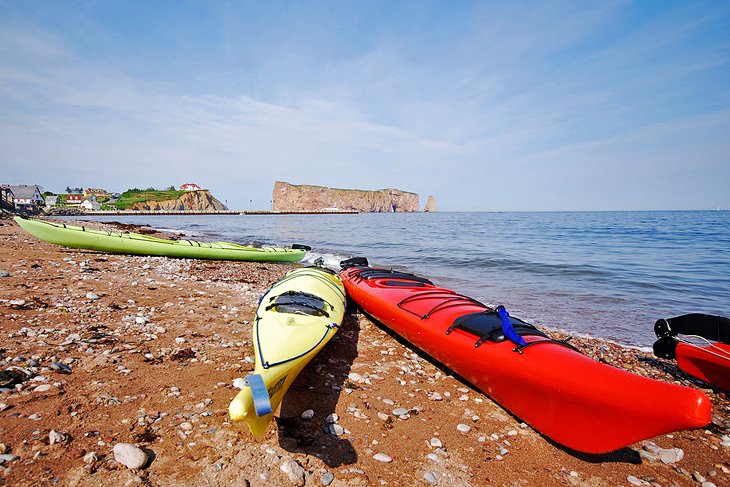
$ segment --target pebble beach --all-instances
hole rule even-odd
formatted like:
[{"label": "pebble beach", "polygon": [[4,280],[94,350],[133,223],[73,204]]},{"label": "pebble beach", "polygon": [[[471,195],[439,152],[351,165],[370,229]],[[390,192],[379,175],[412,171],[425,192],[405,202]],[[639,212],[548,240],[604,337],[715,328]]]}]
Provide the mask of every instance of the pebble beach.
[{"label": "pebble beach", "polygon": [[[571,451],[541,435],[468,384],[352,308],[336,336],[304,370],[283,401],[275,422],[263,437],[252,437],[245,425],[230,422],[227,407],[241,381],[254,367],[251,325],[260,295],[295,265],[138,257],[68,249],[42,242],[23,232],[6,214],[0,223],[0,473],[3,485],[118,486],[122,485],[203,486],[256,485],[299,486],[452,485],[701,486],[730,485],[730,404],[725,393],[684,374],[671,362],[655,358],[651,353],[588,337],[575,337],[570,343],[592,358],[647,377],[701,389],[712,399],[712,422],[704,428],[659,436],[608,454],[589,455]],[[119,224],[84,222],[89,227],[119,229]],[[547,329],[557,339],[567,336]]]}]

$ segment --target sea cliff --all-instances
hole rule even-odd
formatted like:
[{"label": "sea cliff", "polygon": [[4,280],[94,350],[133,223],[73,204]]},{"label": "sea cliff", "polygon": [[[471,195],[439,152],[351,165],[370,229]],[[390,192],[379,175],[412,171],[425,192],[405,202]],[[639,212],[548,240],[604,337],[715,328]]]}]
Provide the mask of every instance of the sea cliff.
[{"label": "sea cliff", "polygon": [[181,211],[185,210],[204,211],[212,211],[225,210],[229,209],[218,200],[207,190],[200,190],[196,191],[188,191],[182,194],[176,199],[157,201],[142,201],[131,204],[128,209],[133,210],[160,211]]},{"label": "sea cliff", "polygon": [[350,210],[356,210],[362,212],[419,212],[419,194],[395,189],[384,189],[372,191],[351,189],[339,189],[309,185],[295,185],[285,182],[277,181],[274,186],[272,199],[274,211],[316,211],[329,209]]}]

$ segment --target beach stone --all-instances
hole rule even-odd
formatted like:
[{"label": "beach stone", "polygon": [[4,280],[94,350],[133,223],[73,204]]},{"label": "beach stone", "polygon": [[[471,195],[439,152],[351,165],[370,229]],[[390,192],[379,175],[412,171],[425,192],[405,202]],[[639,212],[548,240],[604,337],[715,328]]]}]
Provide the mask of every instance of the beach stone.
[{"label": "beach stone", "polygon": [[627,481],[632,485],[640,486],[644,484],[644,482],[640,479],[632,475],[628,475],[630,476],[627,476]]},{"label": "beach stone", "polygon": [[315,416],[315,412],[311,409],[307,409],[301,413],[301,418],[304,419],[311,419]]},{"label": "beach stone", "polygon": [[73,371],[72,370],[68,365],[58,362],[52,362],[50,365],[51,369],[59,373],[65,374],[69,374]]},{"label": "beach stone", "polygon": [[98,456],[96,452],[92,451],[84,455],[83,460],[84,463],[89,464],[93,463],[98,460]]},{"label": "beach stone", "polygon": [[5,453],[7,454],[0,454],[0,465],[5,463],[6,462],[10,462],[18,460],[20,457],[16,456],[18,455],[11,454]]},{"label": "beach stone", "polygon": [[470,430],[471,432],[471,427],[468,425],[461,423],[456,426],[457,430],[463,433],[468,433]]},{"label": "beach stone", "polygon": [[33,389],[34,392],[47,392],[53,389],[54,387],[53,385],[49,384],[42,384]]},{"label": "beach stone", "polygon": [[320,483],[324,486],[329,486],[334,480],[334,474],[331,472],[325,472],[320,478]]},{"label": "beach stone", "polygon": [[147,455],[144,451],[132,444],[126,443],[117,443],[113,448],[113,452],[115,460],[130,469],[138,469],[143,467],[147,463],[148,459]]},{"label": "beach stone", "polygon": [[435,448],[440,448],[443,446],[442,442],[439,438],[433,437],[430,441],[430,445]]},{"label": "beach stone", "polygon": [[282,462],[280,466],[280,470],[286,475],[292,484],[299,486],[303,486],[305,483],[305,472],[303,468],[294,460],[290,458],[282,459]]},{"label": "beach stone", "polygon": [[329,430],[331,434],[336,436],[340,436],[344,434],[344,429],[341,425],[337,424],[332,424],[329,426]]},{"label": "beach stone", "polygon": [[428,471],[424,473],[423,477],[426,482],[431,485],[437,485],[438,483],[438,479],[435,473],[430,471]]},{"label": "beach stone", "polygon": [[684,458],[684,451],[679,448],[674,448],[670,449],[663,449],[658,452],[658,455],[661,461],[666,464],[672,464],[676,463],[680,461]]},{"label": "beach stone", "polygon": [[90,300],[98,300],[99,298],[99,296],[93,292],[89,292],[86,294],[86,298]]},{"label": "beach stone", "polygon": [[233,380],[232,385],[234,388],[238,389],[242,389],[246,387],[246,383],[245,379],[241,378],[237,378]]},{"label": "beach stone", "polygon": [[649,462],[657,462],[661,461],[659,455],[650,452],[642,449],[643,450],[639,450],[639,454],[640,458]]},{"label": "beach stone", "polygon": [[0,268],[0,278],[6,277],[10,277],[11,275],[11,273],[5,270],[1,270]]},{"label": "beach stone", "polygon": [[408,414],[408,410],[406,408],[401,407],[393,409],[392,414],[396,416],[402,416]]},{"label": "beach stone", "polygon": [[339,417],[336,413],[330,413],[325,419],[326,422],[330,424],[336,423],[338,421]]},{"label": "beach stone", "polygon": [[357,373],[353,372],[352,372],[348,374],[348,379],[356,383],[363,383],[366,379],[361,375]]},{"label": "beach stone", "polygon": [[662,449],[661,447],[656,444],[652,442],[647,442],[642,448],[643,450],[650,453],[654,455],[658,455],[658,454]]},{"label": "beach stone", "polygon": [[59,444],[64,442],[66,438],[65,434],[56,430],[51,430],[49,434],[49,445]]},{"label": "beach stone", "polygon": [[392,457],[384,453],[378,453],[373,456],[373,458],[379,462],[388,463],[392,462]]}]

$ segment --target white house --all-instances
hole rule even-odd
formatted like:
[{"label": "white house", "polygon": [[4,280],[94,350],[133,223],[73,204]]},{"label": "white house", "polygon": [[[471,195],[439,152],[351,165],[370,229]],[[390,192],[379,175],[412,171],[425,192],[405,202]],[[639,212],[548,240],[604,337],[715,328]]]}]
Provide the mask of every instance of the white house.
[{"label": "white house", "polygon": [[180,190],[191,191],[197,190],[201,190],[202,188],[196,184],[194,183],[187,183],[180,186]]},{"label": "white house", "polygon": [[84,200],[81,204],[80,207],[86,210],[93,210],[95,211],[100,209],[100,205],[97,200],[95,196],[93,196],[89,198]]}]

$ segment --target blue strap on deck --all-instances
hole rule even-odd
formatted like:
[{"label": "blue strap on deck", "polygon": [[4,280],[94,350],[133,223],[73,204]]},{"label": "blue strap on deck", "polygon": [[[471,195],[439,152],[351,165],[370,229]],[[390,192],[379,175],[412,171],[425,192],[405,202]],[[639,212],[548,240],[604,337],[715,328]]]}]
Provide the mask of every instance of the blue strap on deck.
[{"label": "blue strap on deck", "polygon": [[272,413],[272,408],[268,392],[262,377],[259,373],[245,377],[246,385],[250,388],[253,401],[257,416],[261,417]]},{"label": "blue strap on deck", "polygon": [[497,315],[498,314],[502,321],[502,330],[505,337],[517,345],[522,346],[526,346],[526,341],[520,335],[516,333],[510,319],[507,310],[501,305],[496,308]]}]

